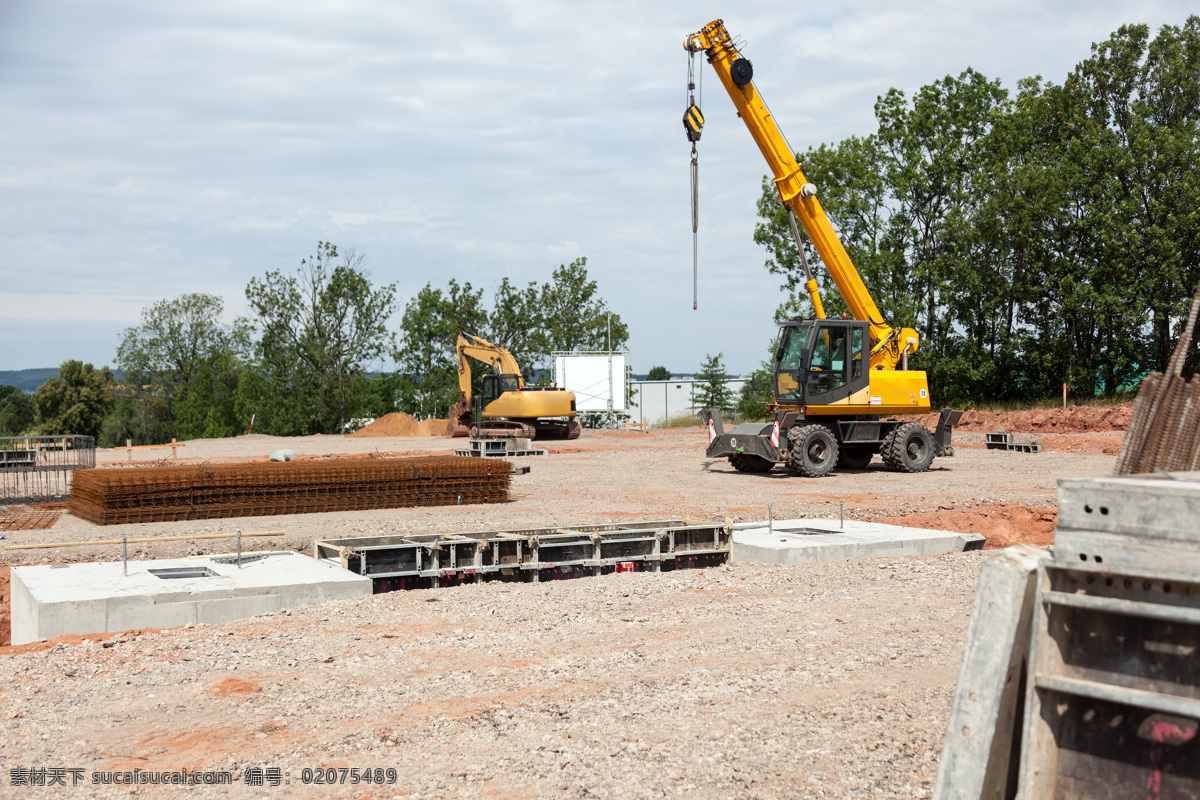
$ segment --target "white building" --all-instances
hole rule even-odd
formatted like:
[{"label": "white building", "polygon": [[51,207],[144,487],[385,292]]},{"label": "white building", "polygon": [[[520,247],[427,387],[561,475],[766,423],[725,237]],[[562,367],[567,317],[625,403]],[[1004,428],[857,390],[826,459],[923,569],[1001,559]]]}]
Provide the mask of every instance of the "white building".
[{"label": "white building", "polygon": [[[695,398],[701,391],[702,382],[691,376],[681,376],[662,381],[632,381],[630,385],[634,396],[628,401],[628,411],[631,421],[639,424],[644,419],[648,425],[657,424],[668,418],[697,413],[700,409],[696,404]],[[748,375],[725,380],[732,397],[736,399],[743,385],[749,382]]]}]

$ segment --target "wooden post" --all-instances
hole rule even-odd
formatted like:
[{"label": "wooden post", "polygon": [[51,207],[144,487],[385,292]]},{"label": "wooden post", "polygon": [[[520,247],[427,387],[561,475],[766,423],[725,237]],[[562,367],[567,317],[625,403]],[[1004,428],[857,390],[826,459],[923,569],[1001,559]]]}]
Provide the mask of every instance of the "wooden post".
[{"label": "wooden post", "polygon": [[177,460],[176,438],[172,438],[172,460]]},{"label": "wooden post", "polygon": [[127,456],[127,460],[131,462],[132,460],[132,443],[131,439],[126,439]]},{"label": "wooden post", "polygon": [[1065,381],[1063,384],[1063,410],[1066,411],[1067,391],[1067,384]]}]

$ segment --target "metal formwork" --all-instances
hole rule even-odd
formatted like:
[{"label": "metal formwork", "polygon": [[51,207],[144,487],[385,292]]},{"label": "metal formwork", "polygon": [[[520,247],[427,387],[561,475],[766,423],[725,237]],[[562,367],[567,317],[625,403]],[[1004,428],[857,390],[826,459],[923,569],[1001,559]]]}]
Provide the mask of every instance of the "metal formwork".
[{"label": "metal formwork", "polygon": [[376,591],[434,587],[489,580],[540,581],[598,575],[616,571],[664,571],[720,565],[729,559],[733,527],[725,523],[697,523],[678,520],[627,523],[593,524],[579,526],[449,534],[422,534],[319,540],[313,542],[314,557],[375,580]]},{"label": "metal formwork", "polygon": [[1118,797],[1191,798],[1200,796],[1200,530],[1200,475],[1194,473],[1174,479],[1154,477],[1117,477],[1061,481],[1054,558],[1039,570],[1033,627],[1022,761],[1021,795],[1029,800],[1063,797],[1114,798]]},{"label": "metal formwork", "polygon": [[1042,452],[1042,445],[1035,440],[1027,442],[1017,442],[1013,434],[1002,431],[995,432],[986,434],[986,449],[995,449],[1015,452],[1038,453]]},{"label": "metal formwork", "polygon": [[95,467],[95,439],[89,436],[59,435],[44,436],[0,437],[0,505],[50,500],[66,497],[70,493],[71,477],[75,470]]}]

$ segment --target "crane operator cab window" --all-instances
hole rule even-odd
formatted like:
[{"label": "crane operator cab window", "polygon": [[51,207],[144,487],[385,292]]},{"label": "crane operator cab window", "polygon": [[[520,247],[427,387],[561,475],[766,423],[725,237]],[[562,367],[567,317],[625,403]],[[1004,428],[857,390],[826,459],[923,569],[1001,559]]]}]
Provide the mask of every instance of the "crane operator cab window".
[{"label": "crane operator cab window", "polygon": [[824,325],[818,328],[813,344],[807,379],[806,392],[810,398],[831,392],[844,386],[849,382],[849,364],[847,360],[847,337],[851,330],[844,326],[832,326]]},{"label": "crane operator cab window", "polygon": [[483,378],[481,394],[482,402],[485,407],[498,398],[505,392],[515,392],[520,390],[519,379],[517,375],[488,375]]},{"label": "crane operator cab window", "polygon": [[803,365],[807,355],[808,340],[812,333],[812,325],[808,322],[793,326],[785,326],[781,329],[780,338],[776,348],[777,360],[775,373],[776,387],[775,395],[777,402],[788,404],[801,404],[805,401],[801,378]]},{"label": "crane operator cab window", "polygon": [[863,377],[863,371],[864,355],[863,350],[864,330],[860,327],[851,328],[850,350],[851,358],[851,373],[853,381],[857,381]]}]

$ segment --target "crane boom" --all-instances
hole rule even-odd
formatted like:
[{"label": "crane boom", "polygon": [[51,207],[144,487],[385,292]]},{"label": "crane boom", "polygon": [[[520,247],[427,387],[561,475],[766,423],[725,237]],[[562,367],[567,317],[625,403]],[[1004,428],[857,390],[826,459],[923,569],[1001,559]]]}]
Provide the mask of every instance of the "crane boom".
[{"label": "crane boom", "polygon": [[[919,339],[916,331],[910,328],[898,330],[886,323],[816,197],[816,188],[807,181],[790,147],[752,81],[752,69],[748,60],[744,59],[725,28],[722,20],[715,20],[685,39],[684,46],[689,53],[703,52],[716,72],[774,175],[773,180],[782,202],[795,216],[806,231],[855,319],[869,323],[872,368],[895,369],[905,354],[916,351]],[[816,308],[821,309],[815,281],[810,279],[806,285]]]}]

